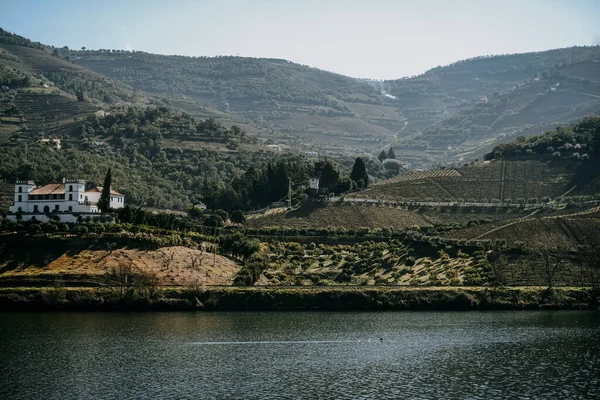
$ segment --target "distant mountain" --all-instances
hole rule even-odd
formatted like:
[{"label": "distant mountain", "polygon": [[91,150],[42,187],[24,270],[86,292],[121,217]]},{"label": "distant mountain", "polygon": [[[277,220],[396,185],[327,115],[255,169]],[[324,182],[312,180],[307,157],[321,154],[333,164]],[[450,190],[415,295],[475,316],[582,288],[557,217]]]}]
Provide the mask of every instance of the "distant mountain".
[{"label": "distant mountain", "polygon": [[282,144],[295,151],[315,151],[322,155],[374,155],[394,145],[397,157],[412,167],[425,168],[438,163],[458,163],[479,157],[499,143],[520,135],[529,135],[600,112],[600,46],[567,48],[533,53],[479,57],[432,69],[419,76],[387,81],[356,79],[278,59],[263,59],[239,57],[184,57],[115,50],[75,50],[45,46],[0,30],[0,65],[11,65],[11,57],[22,58],[36,78],[45,78],[72,95],[83,92],[96,105],[144,101],[170,105],[198,118],[214,118],[228,127],[234,124],[270,143]]},{"label": "distant mountain", "polygon": [[[263,59],[236,57],[195,57],[165,56],[139,52],[111,51],[107,50],[93,51],[71,52],[74,62],[97,72],[126,83],[138,89],[168,97],[176,106],[180,100],[194,101],[252,121],[268,131],[283,133],[290,138],[289,143],[294,148],[326,151],[333,146],[338,153],[347,152],[351,154],[362,151],[374,152],[394,142],[397,134],[405,126],[404,117],[394,102],[382,89],[379,82],[360,80],[277,59]],[[194,116],[194,109],[185,109]]]},{"label": "distant mountain", "polygon": [[398,144],[399,151],[411,149],[435,161],[445,160],[453,162],[476,157],[500,141],[505,141],[522,134],[534,134],[557,125],[570,123],[588,115],[600,113],[600,46],[587,47],[576,47],[532,53],[485,57],[461,61],[445,67],[437,67],[417,77],[386,82],[390,92],[396,99],[408,123],[407,132],[418,131],[416,135]]},{"label": "distant mountain", "polygon": [[[372,152],[394,144],[399,148],[400,156],[417,167],[440,161],[456,161],[462,158],[475,157],[508,135],[532,132],[559,123],[567,123],[597,111],[597,62],[600,58],[600,47],[577,47],[532,53],[475,58],[432,69],[420,76],[390,81],[359,80],[281,60],[232,57],[194,57],[164,56],[138,52],[110,51],[79,51],[73,54],[76,63],[140,89],[177,99],[189,99],[254,121],[268,130],[286,134],[295,148],[312,147],[350,153],[363,151]],[[559,82],[564,85],[560,88],[549,88]]]}]

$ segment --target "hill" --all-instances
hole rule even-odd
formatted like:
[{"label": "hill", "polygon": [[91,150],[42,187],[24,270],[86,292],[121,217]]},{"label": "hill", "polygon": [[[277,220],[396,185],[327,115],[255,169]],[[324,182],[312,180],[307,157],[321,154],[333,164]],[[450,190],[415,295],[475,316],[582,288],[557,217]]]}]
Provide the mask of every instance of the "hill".
[{"label": "hill", "polygon": [[390,92],[397,98],[400,108],[413,128],[418,129],[418,134],[402,140],[397,147],[402,150],[406,147],[417,150],[425,150],[425,154],[432,160],[451,162],[473,159],[499,142],[510,141],[520,135],[530,135],[578,120],[584,116],[600,113],[600,46],[576,47],[531,53],[484,57],[461,61],[444,67],[437,67],[417,77],[387,82]]},{"label": "hill", "polygon": [[401,158],[415,166],[427,166],[433,162],[472,159],[497,142],[523,133],[528,134],[559,124],[563,124],[599,111],[597,63],[600,59],[600,46],[567,48],[543,52],[474,58],[432,69],[420,76],[390,81],[358,80],[281,60],[232,57],[188,57],[155,55],[141,52],[99,51],[79,51],[73,56],[77,63],[138,88],[177,100],[192,100],[247,119],[272,132],[284,133],[279,138],[297,149],[316,150],[327,153],[376,152],[387,146],[395,144]]},{"label": "hill", "polygon": [[[148,97],[142,100],[177,108],[197,118],[215,118],[227,127],[234,124],[270,143],[280,144],[294,151],[308,151],[331,155],[376,154],[393,144],[399,158],[410,166],[423,168],[439,162],[460,162],[478,157],[495,145],[522,134],[527,135],[599,112],[598,67],[600,47],[576,47],[533,53],[480,57],[434,68],[418,76],[396,80],[382,81],[356,79],[278,59],[263,59],[239,57],[185,57],[113,50],[75,50],[42,45],[1,30],[0,40],[8,54],[4,58],[38,58],[67,64],[46,70],[53,83],[62,84],[62,90],[74,95],[85,93],[94,103],[139,102],[134,96]],[[97,76],[76,80],[77,73],[88,74],[90,69],[116,81],[101,82]],[[74,71],[77,66],[88,67]]]},{"label": "hill", "polygon": [[525,160],[521,161],[503,160],[483,162],[464,167],[437,171],[413,172],[394,179],[379,182],[369,189],[356,194],[351,194],[346,197],[358,198],[420,202],[499,203],[509,203],[542,202],[544,198],[554,199],[564,194],[574,186],[574,180],[580,163],[568,160],[554,161]]},{"label": "hill", "polygon": [[[394,141],[395,136],[404,126],[404,118],[391,99],[383,95],[381,89],[371,83],[278,59],[262,59],[238,57],[197,57],[165,56],[141,52],[101,51],[86,50],[73,53],[72,57],[76,63],[140,89],[173,99],[175,105],[182,100],[194,101],[252,121],[272,133],[278,132],[288,136],[287,144],[308,151],[328,152],[326,146],[334,146],[337,153],[364,151],[374,151]],[[187,111],[194,115],[194,110],[188,107]]]},{"label": "hill", "polygon": [[[231,123],[226,114],[200,106],[195,107],[196,113],[206,117],[217,115],[230,125],[223,125],[210,118],[203,120],[166,106],[164,101],[70,62],[69,49],[46,46],[0,30],[0,178],[10,184],[17,178],[33,179],[38,184],[57,182],[63,178],[73,176],[93,182],[101,182],[107,168],[112,167],[116,185],[126,194],[130,204],[150,207],[186,210],[205,196],[208,186],[216,190],[252,167],[261,168],[280,159],[299,160],[295,156],[271,151],[251,134]],[[61,140],[60,146],[46,146],[41,139]],[[6,212],[6,195],[1,196],[2,212]],[[178,106],[189,103],[181,101]]]}]

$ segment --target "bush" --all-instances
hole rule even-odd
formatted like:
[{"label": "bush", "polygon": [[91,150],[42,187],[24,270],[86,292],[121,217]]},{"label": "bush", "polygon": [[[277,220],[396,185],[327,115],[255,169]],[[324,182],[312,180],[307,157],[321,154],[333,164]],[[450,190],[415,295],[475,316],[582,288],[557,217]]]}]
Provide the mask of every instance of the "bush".
[{"label": "bush", "polygon": [[246,222],[246,218],[242,210],[235,210],[231,213],[230,218],[233,223],[235,223],[242,224]]}]

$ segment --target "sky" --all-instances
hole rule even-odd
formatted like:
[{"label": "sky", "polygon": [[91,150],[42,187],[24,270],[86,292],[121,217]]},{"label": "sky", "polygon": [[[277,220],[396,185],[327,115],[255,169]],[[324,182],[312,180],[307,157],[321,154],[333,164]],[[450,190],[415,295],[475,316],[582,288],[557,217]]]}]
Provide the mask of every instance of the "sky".
[{"label": "sky", "polygon": [[33,40],[58,47],[102,49],[131,49],[155,53],[197,56],[234,55],[253,57],[281,58],[353,77],[380,79],[394,79],[423,73],[430,68],[481,55],[518,53],[579,45],[600,44],[600,0],[338,0],[12,0],[0,0],[0,27]]}]

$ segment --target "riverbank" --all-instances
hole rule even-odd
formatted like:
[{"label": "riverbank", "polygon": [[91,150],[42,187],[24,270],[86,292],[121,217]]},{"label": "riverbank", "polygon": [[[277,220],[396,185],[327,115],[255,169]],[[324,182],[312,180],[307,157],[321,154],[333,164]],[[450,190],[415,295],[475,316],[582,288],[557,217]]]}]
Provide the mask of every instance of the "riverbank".
[{"label": "riverbank", "polygon": [[202,310],[396,310],[500,310],[543,309],[596,309],[598,305],[598,296],[587,289],[567,287],[549,289],[544,287],[504,287],[500,288],[480,287],[339,287],[211,287],[201,288],[179,287],[125,288],[59,288],[0,288],[0,311],[40,311],[44,310],[107,311]]}]

